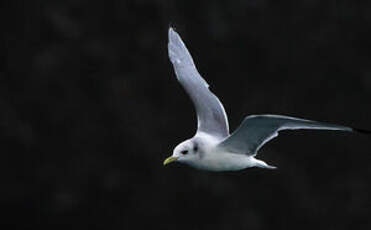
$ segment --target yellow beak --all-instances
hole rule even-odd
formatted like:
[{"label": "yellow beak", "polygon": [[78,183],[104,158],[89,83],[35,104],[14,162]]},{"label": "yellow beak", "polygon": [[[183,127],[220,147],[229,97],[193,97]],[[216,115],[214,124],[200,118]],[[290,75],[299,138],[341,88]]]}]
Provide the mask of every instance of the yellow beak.
[{"label": "yellow beak", "polygon": [[177,157],[169,156],[171,157],[166,158],[163,163],[163,165],[166,165],[177,160],[179,158]]}]

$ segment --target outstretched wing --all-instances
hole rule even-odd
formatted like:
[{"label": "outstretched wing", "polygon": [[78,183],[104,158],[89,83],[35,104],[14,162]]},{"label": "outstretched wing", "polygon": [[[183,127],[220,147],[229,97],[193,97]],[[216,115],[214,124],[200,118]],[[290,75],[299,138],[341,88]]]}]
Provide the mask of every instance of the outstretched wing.
[{"label": "outstretched wing", "polygon": [[354,131],[352,128],[338,125],[324,123],[286,116],[276,115],[253,115],[246,117],[237,130],[231,134],[232,135],[218,145],[223,148],[231,152],[250,155],[256,155],[259,149],[266,143],[277,136],[279,131],[284,130],[309,129],[326,130]]},{"label": "outstretched wing", "polygon": [[197,132],[205,132],[215,136],[224,137],[229,136],[229,128],[226,114],[222,104],[214,94],[209,90],[207,82],[202,78],[198,72],[191,56],[178,33],[171,28],[170,27],[168,35],[169,37],[168,49],[169,57],[172,63],[178,80],[184,88],[190,97],[196,109],[198,122],[198,128]]}]

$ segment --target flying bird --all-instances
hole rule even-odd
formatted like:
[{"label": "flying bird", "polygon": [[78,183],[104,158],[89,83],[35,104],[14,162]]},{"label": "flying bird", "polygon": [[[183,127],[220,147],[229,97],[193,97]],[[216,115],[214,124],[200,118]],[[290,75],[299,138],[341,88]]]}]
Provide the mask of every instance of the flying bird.
[{"label": "flying bird", "polygon": [[168,54],[174,68],[177,79],[181,84],[191,99],[196,109],[198,125],[197,131],[194,137],[184,141],[175,147],[172,156],[168,157],[163,163],[165,165],[174,162],[184,163],[192,167],[204,170],[213,171],[235,171],[253,167],[272,169],[277,168],[255,158],[260,148],[269,141],[278,136],[278,132],[284,130],[310,129],[323,130],[350,131],[369,132],[348,127],[281,115],[253,115],[247,116],[236,130],[230,135],[228,120],[223,106],[219,100],[209,89],[209,85],[200,75],[189,52],[178,33],[169,27],[168,36]]}]

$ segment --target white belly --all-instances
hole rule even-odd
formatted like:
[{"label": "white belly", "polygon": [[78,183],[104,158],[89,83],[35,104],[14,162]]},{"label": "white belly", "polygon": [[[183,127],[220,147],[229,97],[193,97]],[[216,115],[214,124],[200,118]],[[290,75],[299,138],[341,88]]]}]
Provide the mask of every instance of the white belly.
[{"label": "white belly", "polygon": [[253,158],[249,156],[241,154],[228,153],[222,152],[208,152],[210,153],[205,153],[201,159],[197,161],[189,162],[187,163],[191,166],[199,169],[211,171],[235,171],[240,170],[254,166],[253,162]]}]

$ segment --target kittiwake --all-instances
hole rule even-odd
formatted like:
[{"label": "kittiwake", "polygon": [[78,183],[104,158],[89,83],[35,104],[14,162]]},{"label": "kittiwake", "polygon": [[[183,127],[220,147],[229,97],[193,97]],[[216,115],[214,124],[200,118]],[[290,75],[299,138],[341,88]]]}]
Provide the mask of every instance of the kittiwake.
[{"label": "kittiwake", "polygon": [[308,129],[325,130],[369,132],[370,131],[361,130],[348,127],[281,115],[251,115],[246,117],[238,128],[231,134],[229,134],[229,126],[227,116],[223,106],[219,100],[209,89],[208,83],[202,78],[198,72],[190,54],[178,33],[169,27],[168,36],[168,54],[174,68],[176,76],[178,80],[184,88],[192,100],[196,110],[198,123],[198,127],[195,136],[177,145],[173,151],[173,155],[169,157],[162,163],[165,165],[175,161],[186,164],[195,168],[211,171],[234,171],[252,167],[257,167],[269,169],[274,169],[277,167],[269,165],[263,161],[255,158],[259,149],[269,141],[277,136],[279,131],[285,130]]}]

